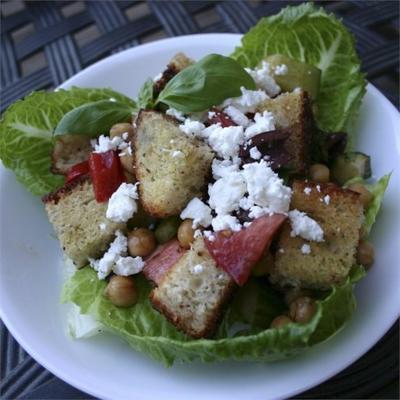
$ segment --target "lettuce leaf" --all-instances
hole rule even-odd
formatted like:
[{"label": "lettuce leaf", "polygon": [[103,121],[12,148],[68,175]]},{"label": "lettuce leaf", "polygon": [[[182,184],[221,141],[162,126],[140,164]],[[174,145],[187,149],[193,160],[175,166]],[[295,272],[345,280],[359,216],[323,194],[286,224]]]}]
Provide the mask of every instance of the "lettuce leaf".
[{"label": "lettuce leaf", "polygon": [[43,195],[61,186],[64,181],[64,177],[55,175],[50,172],[51,162],[51,154],[53,146],[53,131],[64,114],[76,107],[84,104],[100,100],[112,98],[134,107],[135,103],[125,96],[110,89],[94,89],[73,87],[69,90],[60,90],[52,92],[37,91],[31,94],[24,99],[16,102],[7,109],[0,122],[0,157],[5,167],[12,169],[15,173],[18,181],[25,185],[29,191],[35,195]]},{"label": "lettuce leaf", "polygon": [[[152,308],[148,298],[150,287],[143,277],[137,277],[136,281],[139,292],[139,301],[135,306],[128,308],[118,308],[102,295],[107,282],[98,280],[95,272],[91,268],[87,267],[76,272],[64,286],[62,297],[62,302],[71,302],[80,307],[80,311],[91,315],[109,330],[122,337],[134,348],[169,366],[176,361],[191,361],[197,359],[208,362],[228,359],[262,361],[273,361],[298,354],[310,346],[323,341],[337,332],[351,316],[355,309],[355,300],[353,295],[351,278],[342,285],[334,288],[326,297],[317,302],[319,308],[312,320],[306,324],[293,323],[279,329],[268,329],[269,324],[274,317],[282,313],[284,306],[278,295],[264,282],[250,281],[249,285],[242,288],[226,313],[215,339],[206,339],[194,340],[181,333],[160,314]],[[241,300],[243,296],[247,298],[245,306]],[[252,292],[250,299],[247,295]]]},{"label": "lettuce leaf", "polygon": [[297,60],[309,63],[322,70],[320,89],[316,100],[318,111],[316,118],[318,127],[324,131],[340,131],[348,128],[359,108],[365,91],[366,82],[363,75],[360,71],[360,61],[356,53],[353,36],[333,14],[328,15],[322,8],[318,9],[312,3],[307,3],[297,6],[289,6],[283,9],[279,14],[262,19],[242,37],[242,46],[235,49],[232,57],[238,60],[243,66],[254,67],[268,55],[277,54],[282,54]]}]

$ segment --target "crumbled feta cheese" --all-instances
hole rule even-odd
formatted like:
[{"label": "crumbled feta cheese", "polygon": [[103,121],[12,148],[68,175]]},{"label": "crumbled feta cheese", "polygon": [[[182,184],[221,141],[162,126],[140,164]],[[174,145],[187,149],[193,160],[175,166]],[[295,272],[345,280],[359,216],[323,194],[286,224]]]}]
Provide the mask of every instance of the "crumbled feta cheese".
[{"label": "crumbled feta cheese", "polygon": [[218,179],[223,177],[228,174],[239,171],[239,167],[240,159],[228,160],[219,160],[215,158],[212,163],[212,172],[214,179]]},{"label": "crumbled feta cheese", "polygon": [[215,231],[228,230],[237,231],[241,230],[242,227],[237,218],[233,216],[221,214],[212,219],[212,226],[214,230]]},{"label": "crumbled feta cheese", "polygon": [[143,269],[144,263],[141,257],[134,257],[127,256],[128,243],[127,239],[119,229],[115,233],[116,237],[109,247],[109,248],[102,258],[97,260],[90,258],[89,259],[90,264],[95,271],[97,271],[99,279],[105,279],[112,271],[118,275],[126,276],[138,273]]},{"label": "crumbled feta cheese", "polygon": [[242,197],[244,198],[240,199],[239,204],[240,208],[244,210],[250,210],[250,208],[254,206],[254,202],[247,197]]},{"label": "crumbled feta cheese", "polygon": [[274,79],[271,75],[270,66],[268,62],[263,61],[261,67],[262,68],[256,68],[253,70],[245,67],[246,72],[252,77],[255,82],[257,87],[266,91],[269,96],[275,96],[280,93],[281,89],[277,84]]},{"label": "crumbled feta cheese", "polygon": [[234,122],[238,125],[245,127],[247,127],[248,126],[250,122],[246,115],[234,106],[229,106],[224,109],[224,111],[232,120]]},{"label": "crumbled feta cheese", "polygon": [[113,137],[112,140],[109,136],[100,135],[97,142],[95,139],[91,141],[91,144],[94,149],[95,154],[96,153],[104,153],[110,150],[118,150],[116,149],[122,150],[128,147],[128,144],[124,141],[122,137],[118,136]]},{"label": "crumbled feta cheese", "polygon": [[248,197],[254,204],[263,207],[268,207],[270,212],[277,213],[285,213],[288,211],[292,192],[290,188],[284,185],[283,181],[268,165],[263,159],[261,161],[244,165],[243,168],[243,174],[247,184]]},{"label": "crumbled feta cheese", "polygon": [[310,194],[312,190],[310,187],[306,187],[305,189],[304,187],[304,192],[306,195],[310,195]]},{"label": "crumbled feta cheese", "polygon": [[221,127],[218,123],[205,129],[203,133],[208,136],[207,141],[211,148],[221,157],[227,159],[232,157],[237,156],[240,146],[244,142],[244,138],[243,127],[237,126]]},{"label": "crumbled feta cheese", "polygon": [[175,150],[177,151],[173,151],[171,155],[174,158],[184,158],[185,156],[183,152],[179,150]]},{"label": "crumbled feta cheese", "polygon": [[303,244],[301,248],[301,252],[304,254],[309,254],[311,253],[311,249],[310,245],[306,244]]},{"label": "crumbled feta cheese", "polygon": [[224,108],[229,106],[233,106],[237,109],[243,113],[254,112],[260,103],[268,98],[267,94],[262,90],[249,90],[241,87],[242,96],[234,98],[230,98],[225,100],[222,106]]},{"label": "crumbled feta cheese", "polygon": [[326,205],[329,205],[330,203],[330,197],[331,196],[328,195],[324,196],[323,200]]},{"label": "crumbled feta cheese", "polygon": [[213,232],[211,231],[203,231],[203,234],[206,239],[210,241],[214,241],[215,240],[215,236]]},{"label": "crumbled feta cheese", "polygon": [[208,114],[208,118],[211,119],[216,115],[216,112],[212,111],[209,111]]},{"label": "crumbled feta cheese", "polygon": [[140,257],[133,257],[129,256],[127,257],[120,257],[117,259],[113,268],[113,272],[118,275],[125,276],[136,274],[142,271],[144,264],[144,260]]},{"label": "crumbled feta cheese", "polygon": [[193,236],[194,236],[194,238],[202,237],[202,231],[200,229],[196,229]]},{"label": "crumbled feta cheese", "polygon": [[217,214],[225,214],[238,209],[240,200],[243,197],[247,190],[246,183],[241,172],[232,172],[217,180],[214,184],[210,184],[208,190],[210,207],[215,210]]},{"label": "crumbled feta cheese", "polygon": [[265,215],[269,215],[273,214],[268,207],[267,207],[254,206],[250,207],[249,217],[255,219]]},{"label": "crumbled feta cheese", "polygon": [[183,113],[173,108],[168,108],[165,114],[173,117],[179,121],[185,121],[185,117]]},{"label": "crumbled feta cheese", "polygon": [[201,137],[202,136],[202,132],[205,128],[204,124],[198,121],[192,120],[190,118],[186,118],[188,119],[185,119],[183,124],[179,125],[179,129],[184,133],[189,136]]},{"label": "crumbled feta cheese", "polygon": [[316,188],[318,192],[322,192],[321,191],[320,185],[316,185]]},{"label": "crumbled feta cheese", "polygon": [[255,160],[257,160],[261,158],[262,156],[261,152],[259,151],[257,147],[252,147],[249,152],[251,158]]},{"label": "crumbled feta cheese", "polygon": [[123,132],[121,136],[124,141],[125,141],[127,140],[129,136],[129,132]]},{"label": "crumbled feta cheese", "polygon": [[246,139],[249,139],[261,133],[267,132],[275,129],[275,121],[274,116],[271,112],[265,111],[261,114],[257,112],[254,117],[255,122],[246,128],[245,135]]},{"label": "crumbled feta cheese", "polygon": [[107,227],[106,223],[101,223],[100,222],[99,227],[101,231],[105,231]]},{"label": "crumbled feta cheese", "polygon": [[292,237],[299,236],[305,239],[319,242],[323,241],[323,231],[319,224],[316,221],[309,217],[303,212],[297,210],[293,210],[288,213],[290,220],[292,229],[291,234]]},{"label": "crumbled feta cheese", "polygon": [[116,192],[114,192],[109,200],[106,215],[107,218],[115,222],[125,222],[129,220],[137,211],[137,206],[136,201],[139,197],[137,191],[137,184],[125,183],[124,181],[119,187]]},{"label": "crumbled feta cheese", "polygon": [[196,265],[195,265],[190,268],[190,272],[195,275],[201,274],[203,272],[204,268],[202,264],[198,264]]},{"label": "crumbled feta cheese", "polygon": [[194,229],[198,226],[208,227],[212,221],[211,208],[204,203],[198,198],[193,198],[187,205],[185,209],[181,212],[180,217],[182,220],[188,218],[193,220],[193,227]]},{"label": "crumbled feta cheese", "polygon": [[282,65],[277,65],[274,70],[275,75],[286,75],[288,71],[288,69],[286,65],[284,64],[280,64]]}]

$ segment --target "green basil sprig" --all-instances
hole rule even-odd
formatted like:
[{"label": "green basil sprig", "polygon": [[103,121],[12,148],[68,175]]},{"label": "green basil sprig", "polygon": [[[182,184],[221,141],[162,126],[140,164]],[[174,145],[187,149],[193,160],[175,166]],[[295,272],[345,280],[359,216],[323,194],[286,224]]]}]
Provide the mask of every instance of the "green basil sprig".
[{"label": "green basil sprig", "polygon": [[88,103],[73,109],[64,115],[55,129],[54,135],[75,134],[91,136],[97,136],[103,133],[107,133],[114,124],[121,122],[130,122],[132,115],[137,109],[117,101],[103,100],[94,102]]},{"label": "green basil sprig", "polygon": [[158,97],[157,102],[166,104],[170,107],[186,113],[203,111],[211,107],[222,103],[225,99],[239,96],[241,93],[240,89],[242,86],[248,89],[255,89],[255,85],[254,81],[238,62],[229,57],[225,57],[217,54],[210,54],[194,64],[184,69],[169,81]]},{"label": "green basil sprig", "polygon": [[149,109],[154,108],[154,91],[153,93],[154,82],[153,80],[149,78],[143,85],[139,92],[137,101],[137,105],[139,109]]}]

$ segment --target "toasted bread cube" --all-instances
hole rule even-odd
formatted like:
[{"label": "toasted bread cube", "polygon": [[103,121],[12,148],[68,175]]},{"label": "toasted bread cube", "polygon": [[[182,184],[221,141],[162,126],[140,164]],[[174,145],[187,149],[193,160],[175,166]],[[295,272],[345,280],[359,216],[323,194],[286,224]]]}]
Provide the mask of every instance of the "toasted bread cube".
[{"label": "toasted bread cube", "polygon": [[154,307],[166,316],[168,320],[185,333],[195,338],[209,337],[214,333],[223,307],[229,299],[234,287],[234,282],[226,272],[216,266],[215,262],[206,248],[202,238],[197,238],[191,247],[165,275],[157,288],[153,289],[150,296],[151,301]]},{"label": "toasted bread cube", "polygon": [[332,285],[341,283],[346,279],[352,267],[356,262],[356,253],[359,240],[359,234],[363,216],[363,207],[358,194],[350,190],[343,189],[333,184],[319,184],[302,181],[295,181],[293,185],[293,193],[291,205],[291,209],[296,209],[305,213],[318,222],[324,232],[324,242],[307,241],[298,236],[292,238],[290,222],[286,222],[278,240],[273,272],[270,278],[272,282],[284,286],[290,286],[315,289],[327,289]]},{"label": "toasted bread cube", "polygon": [[[82,177],[74,180],[55,192],[53,192],[43,198],[48,216],[60,241],[65,254],[69,256],[77,267],[81,267],[88,264],[88,258],[98,258],[107,250],[108,246],[114,239],[114,234],[117,229],[124,229],[125,223],[116,223],[111,221],[106,218],[107,203],[98,203],[95,199],[92,183],[89,177]],[[104,229],[100,229],[100,224],[104,224]]]},{"label": "toasted bread cube", "polygon": [[88,160],[92,148],[90,142],[90,137],[79,135],[62,135],[61,137],[57,138],[52,155],[52,172],[58,174],[67,174],[70,168],[75,165],[84,161]]},{"label": "toasted bread cube", "polygon": [[310,148],[313,131],[313,117],[309,97],[305,91],[300,90],[289,93],[284,93],[272,99],[265,100],[258,108],[258,112],[269,111],[274,114],[276,128],[289,128],[291,134],[286,141],[284,146],[286,150],[292,158],[288,166],[292,173],[297,174],[303,174],[307,171],[310,161]]},{"label": "toasted bread cube", "polygon": [[139,182],[140,200],[146,212],[155,217],[162,218],[169,216],[178,215],[193,197],[201,197],[206,187],[213,157],[213,153],[209,146],[200,140],[188,137],[182,133],[174,119],[154,111],[145,111],[141,110],[136,122],[137,126],[134,139],[134,151],[136,178]]}]

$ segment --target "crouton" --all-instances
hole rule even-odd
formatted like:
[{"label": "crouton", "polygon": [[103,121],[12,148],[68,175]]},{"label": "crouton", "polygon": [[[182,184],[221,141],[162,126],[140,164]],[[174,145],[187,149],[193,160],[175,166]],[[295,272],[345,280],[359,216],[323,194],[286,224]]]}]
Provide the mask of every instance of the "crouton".
[{"label": "crouton", "polygon": [[187,67],[194,63],[194,61],[186,56],[185,54],[181,53],[177,53],[170,61],[167,66],[167,67],[163,72],[160,79],[157,80],[154,85],[154,90],[156,94],[160,93],[164,88],[169,81],[178,73]]},{"label": "crouton", "polygon": [[87,160],[92,150],[89,137],[80,135],[61,135],[56,141],[52,155],[52,166],[51,171],[56,174],[67,174],[70,168],[76,164]]},{"label": "crouton", "polygon": [[192,246],[165,275],[157,288],[153,289],[150,295],[151,302],[156,309],[166,316],[166,318],[178,328],[191,337],[200,338],[212,336],[217,326],[223,308],[230,297],[235,285],[232,279],[226,272],[216,266],[215,262],[205,247],[204,241],[201,237],[196,239]]},{"label": "crouton", "polygon": [[291,157],[288,167],[293,174],[303,174],[307,171],[310,161],[310,148],[313,131],[313,117],[309,97],[305,91],[300,90],[289,93],[284,93],[273,99],[267,99],[257,107],[259,112],[268,111],[272,112],[275,118],[275,122],[276,128],[289,128],[290,135],[285,142],[284,148]]},{"label": "crouton", "polygon": [[201,197],[207,184],[213,158],[213,153],[209,146],[200,140],[186,136],[181,132],[174,119],[154,111],[142,111],[139,114],[136,124],[137,125],[133,142],[136,178],[139,182],[140,200],[146,212],[154,217],[163,218],[169,216],[178,215],[193,197]]},{"label": "crouton", "polygon": [[343,282],[356,262],[356,253],[359,240],[359,233],[363,216],[363,207],[358,194],[350,190],[343,189],[333,184],[319,184],[302,181],[295,181],[293,185],[293,194],[291,204],[291,209],[297,209],[305,213],[318,222],[324,232],[324,242],[307,241],[298,236],[292,238],[290,222],[286,222],[278,240],[273,271],[270,278],[273,283],[277,283],[281,286],[290,286],[315,289],[328,289],[331,285]]},{"label": "crouton", "polygon": [[88,176],[83,176],[68,183],[60,189],[47,195],[43,199],[49,219],[52,224],[64,251],[73,261],[78,268],[87,265],[89,257],[94,258],[98,258],[107,250],[108,246],[114,239],[114,232],[118,229],[124,229],[125,224],[116,223],[106,219],[107,203],[98,203],[95,199],[92,183]]}]

